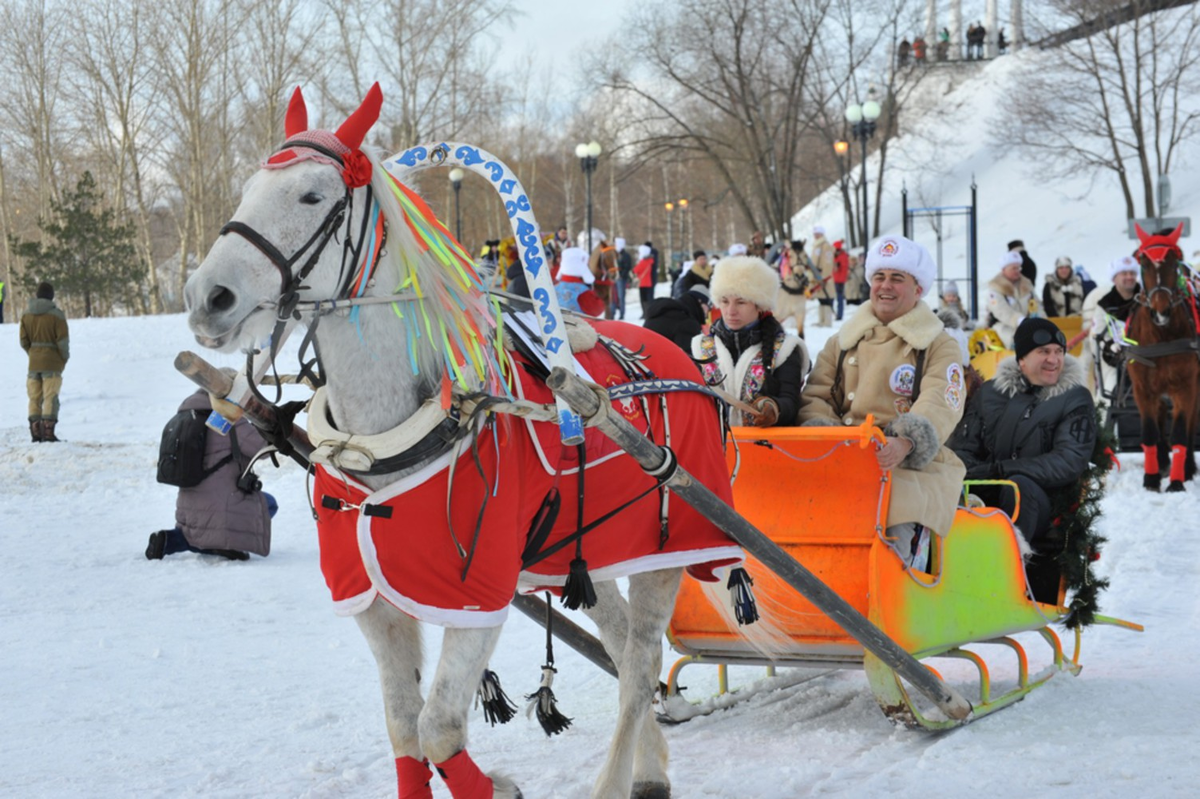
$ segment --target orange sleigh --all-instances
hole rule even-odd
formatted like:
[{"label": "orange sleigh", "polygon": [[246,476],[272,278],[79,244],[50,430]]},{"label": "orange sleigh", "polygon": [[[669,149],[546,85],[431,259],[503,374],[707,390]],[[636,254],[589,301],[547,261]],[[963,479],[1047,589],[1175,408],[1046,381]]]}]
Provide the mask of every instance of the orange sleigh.
[{"label": "orange sleigh", "polygon": [[[736,510],[915,658],[946,657],[969,660],[977,668],[979,701],[973,703],[974,719],[1018,701],[1060,671],[1079,672],[1080,631],[1076,630],[1074,653],[1068,658],[1052,625],[1068,616],[1062,585],[1054,602],[1033,601],[1013,526],[1005,514],[995,509],[958,509],[952,529],[944,539],[934,536],[930,574],[908,569],[884,539],[891,489],[889,474],[878,467],[872,442],[882,435],[870,424],[852,428],[735,428],[729,452]],[[901,679],[828,616],[752,557],[747,564],[761,611],[787,636],[782,650],[769,659],[753,649],[716,610],[696,581],[684,580],[668,633],[672,647],[684,656],[671,668],[662,715],[678,722],[697,714],[697,706],[679,696],[679,675],[685,666],[698,663],[718,664],[720,691],[728,691],[727,665],[782,666],[864,669],[875,697],[887,716],[913,726],[939,729],[964,723],[941,717],[935,709],[918,707]],[[993,697],[988,665],[970,644],[997,645],[1016,656],[1016,686]],[[1049,646],[1052,664],[1033,676],[1024,647],[1010,636],[1036,630]],[[1095,620],[1141,630],[1138,625],[1098,616]]]}]

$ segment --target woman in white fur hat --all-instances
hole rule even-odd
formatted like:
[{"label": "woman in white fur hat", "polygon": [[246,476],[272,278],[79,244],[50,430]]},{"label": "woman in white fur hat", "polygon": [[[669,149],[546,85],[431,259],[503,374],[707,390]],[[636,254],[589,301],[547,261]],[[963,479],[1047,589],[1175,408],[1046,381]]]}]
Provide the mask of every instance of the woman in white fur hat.
[{"label": "woman in white fur hat", "polygon": [[993,321],[991,326],[997,333],[1005,346],[1011,349],[1013,345],[1013,335],[1018,325],[1027,317],[1038,317],[1044,315],[1041,304],[1037,297],[1033,283],[1022,274],[1023,257],[1019,250],[1009,250],[1000,259],[1000,272],[987,285],[988,292],[987,307]]},{"label": "woman in white fur hat", "polygon": [[763,427],[794,424],[809,360],[803,340],[786,332],[772,314],[779,283],[778,274],[761,259],[745,255],[723,258],[716,267],[710,283],[711,302],[721,311],[721,318],[711,326],[711,330],[692,339],[692,356],[700,363],[706,381],[756,408],[759,413],[752,415],[731,407],[729,425],[753,425]]}]

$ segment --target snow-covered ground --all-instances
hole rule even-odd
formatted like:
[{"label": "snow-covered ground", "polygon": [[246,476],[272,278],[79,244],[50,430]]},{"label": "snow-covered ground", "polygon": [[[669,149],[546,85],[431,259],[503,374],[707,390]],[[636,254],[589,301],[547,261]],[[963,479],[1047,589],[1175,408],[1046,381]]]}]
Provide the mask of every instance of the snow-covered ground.
[{"label": "snow-covered ground", "polygon": [[[182,315],[140,319],[74,320],[57,445],[27,443],[24,362],[13,323],[0,326],[0,692],[0,795],[18,797],[393,797],[394,775],[373,660],[354,622],[334,616],[318,565],[316,538],[301,471],[290,464],[263,477],[280,501],[271,556],[237,564],[189,554],[151,563],[142,556],[148,533],[172,524],[174,491],[153,480],[159,432],[190,386],[170,366],[176,351],[194,347]],[[810,795],[959,797],[964,796],[1192,796],[1195,792],[1196,717],[1200,714],[1200,615],[1194,587],[1200,575],[1199,486],[1179,495],[1148,495],[1140,489],[1140,458],[1128,456],[1111,482],[1100,525],[1110,541],[1099,568],[1114,584],[1103,600],[1103,611],[1147,624],[1143,635],[1104,627],[1086,634],[1081,676],[1058,678],[1011,709],[940,737],[895,727],[879,712],[861,672],[840,672],[756,697],[734,708],[668,728],[675,796],[789,798]],[[550,741],[524,716],[493,730],[474,714],[470,751],[485,768],[502,767],[518,779],[528,799],[587,796],[615,718],[616,682],[560,644],[555,692],[574,726]],[[541,628],[513,612],[492,665],[514,698],[535,688],[545,640]],[[682,680],[695,699],[715,691],[715,670],[693,665]],[[809,327],[809,345],[818,348],[831,331]],[[734,680],[757,680],[760,670],[734,670]],[[1035,670],[1046,663],[1032,641]],[[435,796],[449,795],[435,779]]]}]

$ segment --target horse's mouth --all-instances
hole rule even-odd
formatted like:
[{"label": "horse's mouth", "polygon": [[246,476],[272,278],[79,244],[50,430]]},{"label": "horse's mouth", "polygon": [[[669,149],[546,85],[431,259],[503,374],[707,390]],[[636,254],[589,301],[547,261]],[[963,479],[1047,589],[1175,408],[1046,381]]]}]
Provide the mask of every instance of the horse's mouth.
[{"label": "horse's mouth", "polygon": [[236,351],[242,344],[242,334],[247,324],[256,314],[266,309],[260,307],[254,309],[248,314],[223,332],[212,334],[207,334],[196,329],[199,325],[193,323],[193,333],[198,344],[205,348],[225,352]]}]

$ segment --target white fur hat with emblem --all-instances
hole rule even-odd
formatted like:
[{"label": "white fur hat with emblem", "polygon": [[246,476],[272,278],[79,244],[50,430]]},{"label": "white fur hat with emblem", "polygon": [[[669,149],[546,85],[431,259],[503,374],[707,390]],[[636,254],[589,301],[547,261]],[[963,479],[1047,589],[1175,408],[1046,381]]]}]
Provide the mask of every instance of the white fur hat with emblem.
[{"label": "white fur hat with emblem", "polygon": [[1140,266],[1137,260],[1130,256],[1126,255],[1113,260],[1110,264],[1109,268],[1110,280],[1114,280],[1119,273],[1127,271],[1136,273],[1140,272]]},{"label": "white fur hat with emblem", "polygon": [[900,271],[912,275],[922,290],[922,296],[929,296],[937,276],[937,267],[931,255],[925,247],[903,236],[887,236],[879,240],[869,248],[866,256],[865,277],[869,283],[874,273],[882,269]]},{"label": "white fur hat with emblem", "polygon": [[588,255],[582,248],[570,247],[562,250],[560,262],[559,276],[580,278],[587,284],[591,285],[596,280],[588,265]]},{"label": "white fur hat with emblem", "polygon": [[773,310],[780,283],[778,274],[761,258],[750,256],[730,256],[720,260],[715,267],[710,283],[710,291],[712,299],[717,304],[725,297],[738,297],[753,303],[764,311]]}]

